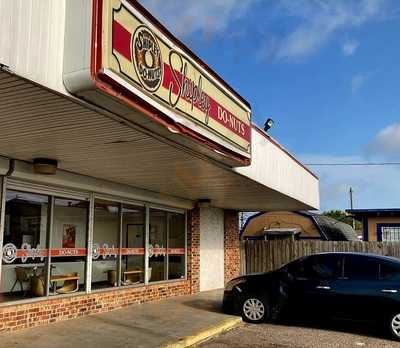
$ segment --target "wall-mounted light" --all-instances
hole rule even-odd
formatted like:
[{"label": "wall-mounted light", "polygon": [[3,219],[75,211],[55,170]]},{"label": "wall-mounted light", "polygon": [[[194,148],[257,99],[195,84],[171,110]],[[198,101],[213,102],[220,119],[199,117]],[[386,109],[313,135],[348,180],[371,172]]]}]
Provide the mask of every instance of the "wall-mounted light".
[{"label": "wall-mounted light", "polygon": [[274,123],[273,119],[269,118],[268,118],[264,125],[264,131],[267,132],[268,132],[269,129],[273,127]]},{"label": "wall-mounted light", "polygon": [[56,172],[58,165],[58,161],[56,160],[44,158],[35,158],[33,161],[33,169],[34,173],[38,174],[47,175],[52,175],[56,174]]},{"label": "wall-mounted light", "polygon": [[211,206],[211,199],[203,198],[202,199],[198,199],[197,202],[197,206],[200,208],[207,208]]}]

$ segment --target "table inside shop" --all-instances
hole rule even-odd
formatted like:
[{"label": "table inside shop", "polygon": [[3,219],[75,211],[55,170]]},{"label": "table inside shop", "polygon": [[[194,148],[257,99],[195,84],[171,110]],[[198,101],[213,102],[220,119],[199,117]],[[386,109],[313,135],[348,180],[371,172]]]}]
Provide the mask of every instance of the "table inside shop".
[{"label": "table inside shop", "polygon": [[79,276],[63,275],[52,275],[50,278],[50,282],[52,283],[53,293],[54,296],[56,293],[57,286],[57,282],[71,280],[75,280],[77,283],[77,289],[79,286],[78,282],[80,278]]},{"label": "table inside shop", "polygon": [[124,271],[123,274],[123,283],[126,284],[127,282],[127,276],[137,274],[143,274],[143,271],[141,270],[132,270],[130,271]]}]

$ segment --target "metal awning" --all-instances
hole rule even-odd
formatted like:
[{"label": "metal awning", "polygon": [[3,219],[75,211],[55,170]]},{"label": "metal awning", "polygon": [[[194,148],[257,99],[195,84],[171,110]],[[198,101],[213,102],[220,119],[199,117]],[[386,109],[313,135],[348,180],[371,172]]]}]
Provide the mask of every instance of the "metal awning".
[{"label": "metal awning", "polygon": [[[149,190],[158,193],[193,200],[210,199],[213,206],[246,211],[267,210],[300,210],[316,208],[318,192],[312,187],[313,199],[302,199],[300,195],[282,191],[277,187],[269,187],[261,180],[251,178],[256,163],[248,171],[240,172],[209,159],[170,140],[153,134],[113,114],[74,98],[59,94],[13,74],[0,70],[0,155],[29,162],[34,158],[41,157],[53,158],[59,160],[59,168],[68,171]],[[276,175],[271,171],[270,176]]]}]

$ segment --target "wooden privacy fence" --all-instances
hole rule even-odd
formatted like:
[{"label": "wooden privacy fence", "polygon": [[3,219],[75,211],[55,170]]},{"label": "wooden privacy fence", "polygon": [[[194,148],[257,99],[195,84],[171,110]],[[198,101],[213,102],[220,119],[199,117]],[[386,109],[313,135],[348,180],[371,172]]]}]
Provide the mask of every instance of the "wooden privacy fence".
[{"label": "wooden privacy fence", "polygon": [[303,256],[306,256],[315,253],[332,251],[341,252],[360,252],[378,254],[400,258],[400,242],[367,242],[317,241],[313,240],[301,241],[294,241],[278,240],[276,241],[241,241],[240,247],[241,271],[242,275],[275,270],[284,264]]}]

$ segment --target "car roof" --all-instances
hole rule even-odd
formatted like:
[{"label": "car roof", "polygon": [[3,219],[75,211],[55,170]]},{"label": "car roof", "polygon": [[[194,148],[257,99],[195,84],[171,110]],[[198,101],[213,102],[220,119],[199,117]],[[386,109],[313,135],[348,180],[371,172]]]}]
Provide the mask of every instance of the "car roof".
[{"label": "car roof", "polygon": [[376,254],[371,253],[353,252],[324,252],[320,253],[317,253],[309,255],[305,257],[317,255],[349,255],[365,257],[378,259],[379,260],[386,261],[395,262],[400,264],[400,259],[391,256],[387,256]]}]

